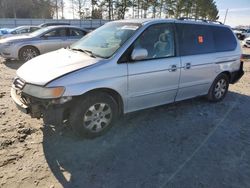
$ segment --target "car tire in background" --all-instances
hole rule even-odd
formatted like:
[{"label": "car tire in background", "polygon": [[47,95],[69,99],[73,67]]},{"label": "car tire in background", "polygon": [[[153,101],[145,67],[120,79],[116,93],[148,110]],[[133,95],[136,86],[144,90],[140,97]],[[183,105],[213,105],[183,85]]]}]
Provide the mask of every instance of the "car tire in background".
[{"label": "car tire in background", "polygon": [[109,94],[102,92],[98,93],[95,93],[76,99],[72,109],[70,113],[69,122],[72,127],[74,132],[79,136],[90,138],[94,138],[102,135],[110,129],[113,125],[118,116],[118,106],[116,101]]},{"label": "car tire in background", "polygon": [[38,49],[32,46],[26,46],[22,48],[19,51],[19,59],[26,62],[27,61],[39,55],[40,55],[40,53]]},{"label": "car tire in background", "polygon": [[240,35],[239,39],[242,40],[246,39],[245,38],[245,36],[244,35]]},{"label": "car tire in background", "polygon": [[223,73],[219,75],[218,75],[211,86],[208,93],[207,97],[209,101],[214,102],[218,102],[224,99],[228,91],[229,83],[229,76]]}]

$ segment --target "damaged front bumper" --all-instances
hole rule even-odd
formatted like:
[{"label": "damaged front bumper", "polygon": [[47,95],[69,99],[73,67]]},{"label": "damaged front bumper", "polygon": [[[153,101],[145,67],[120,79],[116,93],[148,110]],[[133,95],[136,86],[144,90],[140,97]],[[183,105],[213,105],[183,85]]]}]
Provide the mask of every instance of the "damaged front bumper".
[{"label": "damaged front bumper", "polygon": [[54,124],[52,125],[60,124],[64,121],[63,120],[67,119],[69,111],[70,105],[69,99],[62,98],[58,99],[39,99],[28,95],[23,93],[19,90],[13,87],[11,89],[11,96],[18,109],[24,113],[29,114],[32,118],[36,118],[38,119],[43,118],[45,124]]},{"label": "damaged front bumper", "polygon": [[18,109],[24,113],[28,114],[29,113],[29,109],[27,105],[23,102],[20,96],[19,94],[18,96],[18,91],[13,88],[11,88],[11,96],[16,105]]}]

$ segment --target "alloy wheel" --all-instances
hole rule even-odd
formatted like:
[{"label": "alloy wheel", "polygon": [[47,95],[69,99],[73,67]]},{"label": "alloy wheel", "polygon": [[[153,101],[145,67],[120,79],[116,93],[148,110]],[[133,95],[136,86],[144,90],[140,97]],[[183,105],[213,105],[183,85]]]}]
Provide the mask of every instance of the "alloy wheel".
[{"label": "alloy wheel", "polygon": [[221,98],[225,95],[227,88],[227,83],[225,79],[220,79],[217,83],[214,90],[214,95],[216,99],[220,99]]},{"label": "alloy wheel", "polygon": [[102,103],[97,103],[89,107],[85,114],[83,119],[85,128],[92,132],[99,132],[101,131],[111,123],[112,117],[112,113],[111,108],[108,104]]},{"label": "alloy wheel", "polygon": [[22,55],[24,60],[26,61],[30,60],[38,55],[37,54],[37,53],[34,49],[28,48],[24,50]]}]

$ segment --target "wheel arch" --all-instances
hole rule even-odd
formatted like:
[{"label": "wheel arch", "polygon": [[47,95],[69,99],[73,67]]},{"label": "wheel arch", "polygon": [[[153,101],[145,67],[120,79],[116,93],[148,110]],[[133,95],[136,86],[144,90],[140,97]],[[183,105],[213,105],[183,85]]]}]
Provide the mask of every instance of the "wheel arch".
[{"label": "wheel arch", "polygon": [[228,71],[224,71],[222,72],[218,75],[223,74],[224,74],[228,76],[229,82],[231,82],[231,73]]},{"label": "wheel arch", "polygon": [[[220,73],[215,77],[215,78],[212,83],[207,94],[207,97],[209,101],[214,102],[218,102],[220,101],[225,97],[228,90],[228,88],[230,81],[231,77],[231,73],[228,71],[224,71]],[[224,96],[222,96],[219,98],[215,98],[214,90],[215,86],[218,82],[219,80],[223,75],[225,79],[226,77],[228,80],[227,79],[227,84],[226,89],[223,95]]]},{"label": "wheel arch", "polygon": [[23,46],[19,48],[18,53],[18,58],[21,59],[21,54],[20,53],[22,49],[29,47],[31,47],[37,50],[38,51],[38,55],[42,54],[41,53],[40,51],[36,46],[32,45],[23,45]]},{"label": "wheel arch", "polygon": [[97,89],[92,89],[88,91],[81,95],[75,97],[78,97],[76,98],[83,97],[91,95],[94,95],[96,93],[106,93],[108,94],[114,99],[118,106],[119,112],[120,115],[124,113],[124,101],[121,95],[116,90],[109,88],[95,88]]}]

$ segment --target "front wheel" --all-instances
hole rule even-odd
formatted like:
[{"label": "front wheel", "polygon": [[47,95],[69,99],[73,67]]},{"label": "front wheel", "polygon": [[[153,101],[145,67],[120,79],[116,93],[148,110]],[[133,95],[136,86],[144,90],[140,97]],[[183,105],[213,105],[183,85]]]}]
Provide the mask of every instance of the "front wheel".
[{"label": "front wheel", "polygon": [[229,79],[227,75],[225,74],[221,74],[217,76],[212,85],[209,91],[208,96],[207,96],[209,101],[214,102],[218,102],[222,100],[223,100],[226,95],[228,91],[229,83]]},{"label": "front wheel", "polygon": [[77,100],[69,118],[70,123],[75,133],[81,136],[92,138],[102,135],[110,129],[118,116],[118,107],[116,101],[109,95],[105,93],[101,93],[97,94],[94,94],[77,99]]},{"label": "front wheel", "polygon": [[34,47],[30,46],[26,46],[28,47],[24,47],[20,50],[19,55],[20,60],[25,61],[25,62],[39,55],[39,51]]}]

